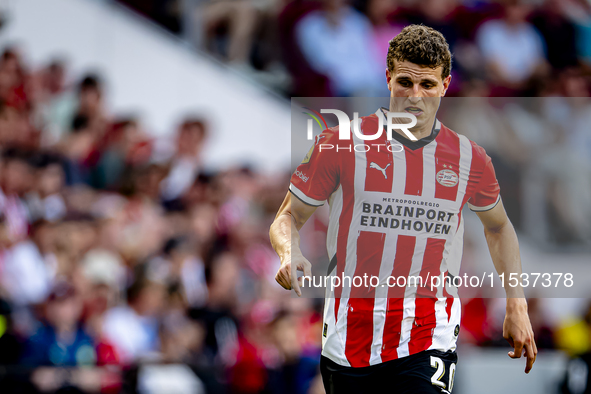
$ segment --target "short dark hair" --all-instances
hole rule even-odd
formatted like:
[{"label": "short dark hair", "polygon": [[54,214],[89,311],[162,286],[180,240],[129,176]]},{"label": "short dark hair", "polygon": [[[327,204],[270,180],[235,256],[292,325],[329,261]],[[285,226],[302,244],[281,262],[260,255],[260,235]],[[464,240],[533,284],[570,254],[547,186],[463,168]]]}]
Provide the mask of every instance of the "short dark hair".
[{"label": "short dark hair", "polygon": [[423,25],[410,25],[405,28],[389,42],[389,48],[387,56],[387,62],[388,70],[394,71],[394,60],[403,61],[408,61],[422,66],[426,66],[434,69],[442,65],[442,80],[450,75],[451,70],[452,56],[447,42],[445,38],[441,33],[434,29]]},{"label": "short dark hair", "polygon": [[200,132],[201,136],[205,136],[207,133],[208,126],[207,121],[202,118],[198,117],[189,117],[184,119],[180,126],[180,130],[188,129],[189,128],[196,127],[200,129]]},{"label": "short dark hair", "polygon": [[93,74],[88,74],[80,81],[79,86],[79,92],[81,92],[87,90],[95,90],[100,91],[102,86],[102,83],[100,79],[97,75]]}]

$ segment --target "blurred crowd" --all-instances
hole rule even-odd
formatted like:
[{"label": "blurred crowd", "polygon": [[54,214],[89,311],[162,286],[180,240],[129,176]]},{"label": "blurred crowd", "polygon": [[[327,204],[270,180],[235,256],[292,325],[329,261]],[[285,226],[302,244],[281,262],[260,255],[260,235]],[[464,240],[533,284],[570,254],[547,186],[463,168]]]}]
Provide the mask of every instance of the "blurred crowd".
[{"label": "blurred crowd", "polygon": [[591,2],[585,0],[292,0],[119,0],[185,38],[197,48],[209,53],[255,79],[288,96],[304,97],[389,96],[385,83],[386,56],[389,42],[405,26],[412,23],[430,26],[445,34],[453,54],[453,83],[448,95],[463,96],[476,85],[484,88],[483,94],[498,97],[554,95],[562,90],[561,79],[574,73],[585,78],[584,84],[577,89],[587,97],[591,72]]},{"label": "blurred crowd", "polygon": [[[116,117],[106,108],[103,76],[89,74],[72,83],[66,64],[55,59],[40,69],[29,69],[17,47],[4,49],[0,58],[0,381],[1,393],[77,392],[128,393],[163,393],[167,389],[191,393],[252,393],[323,394],[318,372],[322,325],[322,299],[295,299],[274,282],[279,262],[268,241],[268,229],[286,192],[290,174],[264,175],[245,167],[205,173],[200,153],[207,148],[209,119],[189,115],[170,127],[167,140],[154,141],[135,116]],[[290,75],[278,85],[285,94],[309,96],[385,95],[383,77],[388,40],[407,23],[425,23],[445,33],[455,54],[453,95],[480,97],[441,110],[455,128],[485,147],[494,160],[508,213],[517,228],[542,242],[587,244],[591,238],[589,203],[591,199],[591,139],[587,125],[591,106],[588,96],[588,63],[591,59],[591,7],[583,0],[547,1],[535,7],[515,1],[499,3],[482,2],[369,0],[348,4],[340,0],[298,1],[282,4],[261,0],[215,0],[192,4],[202,20],[204,47],[222,59],[253,70]],[[591,320],[581,300],[582,318],[557,324],[543,314],[545,301],[533,300],[529,306],[540,349],[562,348],[574,355],[591,351]],[[502,309],[495,300],[477,299],[466,301],[461,340],[479,346],[502,346]],[[125,1],[153,17],[170,29],[182,33],[181,1]],[[320,211],[302,234],[305,255],[312,259],[325,259],[326,211]],[[485,101],[487,96],[537,96],[545,96],[537,102]],[[465,260],[471,259],[469,238]]]},{"label": "blurred crowd", "polygon": [[65,66],[57,60],[38,70],[28,70],[16,48],[6,48],[0,58],[0,366],[1,393],[56,392],[163,393],[174,388],[174,393],[318,393],[317,369],[321,335],[320,301],[293,299],[273,281],[279,262],[268,241],[268,228],[284,196],[289,175],[287,171],[275,177],[256,174],[248,168],[232,168],[216,173],[204,173],[199,157],[208,137],[208,119],[187,117],[174,126],[167,144],[158,144],[145,133],[138,118],[114,118],[104,103],[104,83],[98,75],[87,75],[70,85]]},{"label": "blurred crowd", "polygon": [[479,95],[481,87],[475,87],[470,92],[472,97],[443,99],[439,117],[443,123],[481,145],[492,159],[501,188],[504,205],[514,225],[522,234],[522,238],[531,241],[543,252],[553,249],[566,250],[589,250],[591,243],[591,154],[591,129],[587,126],[591,120],[591,99],[578,90],[586,81],[579,75],[563,76],[564,90],[562,94],[549,97],[489,98]]}]

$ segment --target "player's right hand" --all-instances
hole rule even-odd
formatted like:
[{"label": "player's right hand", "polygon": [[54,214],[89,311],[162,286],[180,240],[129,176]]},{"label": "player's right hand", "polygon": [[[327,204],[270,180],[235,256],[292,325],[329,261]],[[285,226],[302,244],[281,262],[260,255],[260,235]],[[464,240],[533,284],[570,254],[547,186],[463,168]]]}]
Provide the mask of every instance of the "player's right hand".
[{"label": "player's right hand", "polygon": [[294,289],[297,295],[301,297],[301,288],[303,281],[303,277],[297,278],[297,271],[302,271],[305,276],[311,277],[311,263],[300,253],[302,252],[292,250],[291,255],[282,259],[281,266],[275,277],[276,281],[284,288],[288,290]]},{"label": "player's right hand", "polygon": [[508,356],[514,359],[520,358],[525,352],[526,360],[525,374],[530,372],[536,359],[538,352],[534,337],[534,333],[532,327],[527,310],[527,304],[525,298],[507,298],[507,311],[503,326],[503,336],[515,350],[508,352]]}]

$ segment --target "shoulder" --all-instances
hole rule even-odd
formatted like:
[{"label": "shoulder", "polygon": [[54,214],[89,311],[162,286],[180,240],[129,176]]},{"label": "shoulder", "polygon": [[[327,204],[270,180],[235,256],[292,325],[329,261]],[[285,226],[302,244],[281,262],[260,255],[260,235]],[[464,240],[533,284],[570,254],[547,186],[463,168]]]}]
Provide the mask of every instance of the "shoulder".
[{"label": "shoulder", "polygon": [[[342,145],[345,144],[351,144],[354,124],[354,120],[350,118],[350,125],[349,132],[346,136],[342,136],[338,125],[326,129],[313,139],[316,145],[321,144],[328,144],[326,143],[334,144],[338,143]],[[361,117],[359,118],[360,124],[360,129],[363,134],[375,134],[380,123],[378,116],[375,113],[370,115]]]},{"label": "shoulder", "polygon": [[328,128],[327,128],[320,133],[316,138],[315,136],[315,140],[317,143],[324,142],[328,142],[332,143],[338,141],[340,136],[339,125]]},{"label": "shoulder", "polygon": [[472,161],[480,165],[485,166],[490,160],[490,158],[486,152],[484,148],[477,144],[476,142],[469,140],[472,147]]},{"label": "shoulder", "polygon": [[[383,129],[384,125],[383,118],[381,120],[379,116],[383,116],[381,113],[377,112],[376,113],[366,116],[360,118],[360,129],[363,135],[371,135],[376,134],[380,125]],[[382,138],[386,138],[386,132],[382,133]]]},{"label": "shoulder", "polygon": [[377,112],[370,115],[361,117],[362,126],[368,125],[368,126],[372,125],[376,125],[377,126],[379,124],[380,120],[378,117],[378,112]]}]

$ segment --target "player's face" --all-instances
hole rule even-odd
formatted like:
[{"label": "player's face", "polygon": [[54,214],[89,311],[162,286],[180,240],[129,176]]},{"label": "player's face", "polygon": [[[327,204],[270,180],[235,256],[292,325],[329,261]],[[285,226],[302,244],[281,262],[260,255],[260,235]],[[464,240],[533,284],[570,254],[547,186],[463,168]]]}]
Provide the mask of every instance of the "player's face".
[{"label": "player's face", "polygon": [[415,115],[417,119],[416,129],[430,128],[433,124],[440,101],[440,98],[444,96],[449,86],[451,79],[451,75],[442,80],[442,67],[432,68],[415,64],[407,61],[395,61],[393,71],[386,70],[386,74],[388,85],[391,95],[390,111],[397,112],[406,112]]}]

